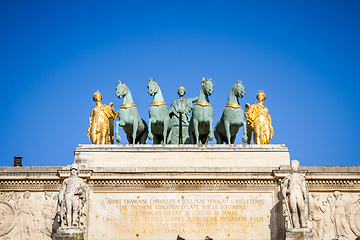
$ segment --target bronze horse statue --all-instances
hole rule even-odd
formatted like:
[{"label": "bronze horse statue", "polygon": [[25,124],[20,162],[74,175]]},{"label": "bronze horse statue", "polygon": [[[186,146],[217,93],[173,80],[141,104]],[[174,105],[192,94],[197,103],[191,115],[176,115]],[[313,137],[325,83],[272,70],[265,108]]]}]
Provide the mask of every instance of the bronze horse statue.
[{"label": "bronze horse statue", "polygon": [[238,132],[239,128],[243,126],[243,134],[242,142],[245,143],[247,142],[247,132],[246,123],[243,110],[241,106],[239,101],[239,97],[242,98],[245,94],[245,85],[243,85],[241,81],[237,81],[237,83],[232,87],[228,98],[228,102],[219,121],[216,124],[214,130],[214,134],[218,144],[222,144],[224,142],[227,144],[234,144],[237,132]]},{"label": "bronze horse statue", "polygon": [[172,128],[172,122],[170,117],[170,113],[162,94],[161,90],[159,86],[154,79],[150,78],[147,82],[147,86],[149,95],[153,96],[153,100],[150,106],[149,111],[149,129],[148,138],[153,141],[154,144],[167,144],[169,140],[169,134]]},{"label": "bronze horse statue", "polygon": [[132,97],[130,90],[123,82],[124,81],[119,81],[116,88],[116,95],[119,99],[123,98],[123,102],[119,110],[119,121],[116,122],[116,126],[115,135],[117,142],[121,142],[121,138],[118,133],[118,127],[121,126],[126,134],[129,144],[135,144],[139,143],[142,144],[146,144],[146,142],[148,131],[148,127],[146,123],[140,116]]},{"label": "bronze horse statue", "polygon": [[198,100],[194,106],[192,116],[190,120],[189,130],[190,140],[192,144],[207,144],[207,142],[213,140],[213,136],[212,132],[213,130],[212,126],[213,120],[213,109],[209,101],[208,96],[212,95],[214,83],[211,79],[207,79],[203,78],[202,81],[202,86],[200,92],[198,96]]}]

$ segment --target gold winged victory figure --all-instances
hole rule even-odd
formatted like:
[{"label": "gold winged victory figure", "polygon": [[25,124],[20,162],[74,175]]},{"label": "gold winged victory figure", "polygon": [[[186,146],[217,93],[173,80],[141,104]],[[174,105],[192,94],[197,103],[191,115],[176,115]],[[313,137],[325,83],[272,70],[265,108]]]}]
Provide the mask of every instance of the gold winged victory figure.
[{"label": "gold winged victory figure", "polygon": [[114,117],[115,119],[117,114],[114,110],[114,106],[112,102],[108,105],[101,103],[102,98],[102,94],[97,90],[93,95],[93,99],[96,103],[96,107],[92,109],[89,119],[89,124],[88,133],[89,141],[91,140],[93,144],[107,144],[110,142],[112,145],[114,142],[114,136],[113,132],[114,124]]},{"label": "gold winged victory figure", "polygon": [[247,123],[247,131],[248,139],[247,144],[250,144],[251,138],[253,134],[254,144],[270,144],[270,139],[272,139],[274,132],[272,125],[272,120],[267,108],[263,104],[266,98],[265,94],[261,89],[257,94],[256,98],[260,101],[251,105],[251,107],[249,103],[246,103],[245,108],[245,115]]}]

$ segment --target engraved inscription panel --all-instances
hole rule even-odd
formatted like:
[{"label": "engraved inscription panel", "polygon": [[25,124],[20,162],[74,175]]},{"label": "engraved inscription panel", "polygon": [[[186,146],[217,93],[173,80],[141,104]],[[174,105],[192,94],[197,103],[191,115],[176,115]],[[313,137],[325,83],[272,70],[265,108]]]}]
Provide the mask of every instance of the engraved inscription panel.
[{"label": "engraved inscription panel", "polygon": [[245,193],[95,193],[91,205],[89,230],[92,239],[160,239],[175,239],[179,235],[187,240],[204,239],[207,235],[214,239],[270,239],[270,213],[273,206],[273,193],[250,193]]}]

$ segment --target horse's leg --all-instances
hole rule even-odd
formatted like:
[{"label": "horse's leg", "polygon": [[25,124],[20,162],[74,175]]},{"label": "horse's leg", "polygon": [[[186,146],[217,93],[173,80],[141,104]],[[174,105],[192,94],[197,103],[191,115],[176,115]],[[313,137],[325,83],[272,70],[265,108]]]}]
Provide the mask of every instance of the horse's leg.
[{"label": "horse's leg", "polygon": [[221,135],[218,130],[218,126],[219,122],[218,122],[215,127],[214,130],[215,140],[216,138],[217,144],[221,144],[223,143]]},{"label": "horse's leg", "polygon": [[169,133],[168,138],[169,139],[171,139],[167,141],[169,142],[166,144],[175,144],[175,142],[173,140],[173,133],[174,135],[172,127]]},{"label": "horse's leg", "polygon": [[[151,140],[155,137],[154,136],[151,129],[152,123],[155,123],[156,122],[155,119],[151,118],[149,118],[148,132],[148,136],[149,140]],[[155,144],[155,141],[154,142]]]},{"label": "horse's leg", "polygon": [[171,130],[171,121],[170,123],[171,119],[170,118],[166,118],[164,122],[163,137],[164,141],[163,144],[167,144],[168,142],[168,136],[170,132],[169,130]]},{"label": "horse's leg", "polygon": [[133,124],[133,128],[132,139],[132,141],[133,139],[132,144],[136,144],[136,138],[138,127],[138,121],[136,120],[134,120]]},{"label": "horse's leg", "polygon": [[195,144],[195,137],[193,133],[193,116],[190,120],[188,130],[188,132],[190,140],[190,144]]},{"label": "horse's leg", "polygon": [[126,135],[127,137],[128,143],[131,144],[133,142],[132,137],[131,135]]},{"label": "horse's leg", "polygon": [[231,136],[230,129],[230,125],[229,121],[225,118],[224,117],[224,122],[223,120],[225,132],[227,141],[227,144],[230,144],[231,142]]},{"label": "horse's leg", "polygon": [[116,126],[115,131],[115,137],[117,142],[119,143],[121,140],[121,138],[119,134],[118,133],[118,129],[120,121],[116,121],[115,126]]},{"label": "horse's leg", "polygon": [[161,141],[161,137],[158,136],[160,135],[154,134],[153,137],[153,144],[159,144]]},{"label": "horse's leg", "polygon": [[213,129],[212,125],[213,121],[212,117],[208,120],[209,128],[209,134],[207,138],[208,141],[212,141],[213,139]]},{"label": "horse's leg", "polygon": [[253,133],[253,131],[251,126],[252,125],[247,123],[246,127],[247,129],[247,144],[250,144],[251,142],[252,137]]},{"label": "horse's leg", "polygon": [[167,140],[166,144],[169,144],[171,140],[171,135],[170,135],[172,131],[172,120],[169,116],[168,121],[168,127],[167,136]]},{"label": "horse's leg", "polygon": [[[247,127],[246,121],[242,121],[241,125],[243,126],[243,134],[242,141],[243,143],[247,143],[248,142],[248,138]],[[251,134],[250,135],[251,137]]]},{"label": "horse's leg", "polygon": [[198,121],[194,116],[193,118],[193,126],[194,130],[195,142],[196,144],[200,144],[199,139],[199,128],[198,130],[199,125]]},{"label": "horse's leg", "polygon": [[205,137],[201,138],[200,139],[201,143],[205,145],[208,144],[208,139],[205,134]]},{"label": "horse's leg", "polygon": [[146,140],[148,135],[148,128],[146,123],[143,119],[139,120],[143,122],[142,123],[144,126],[144,130],[141,135],[140,140],[140,144],[146,144]]}]

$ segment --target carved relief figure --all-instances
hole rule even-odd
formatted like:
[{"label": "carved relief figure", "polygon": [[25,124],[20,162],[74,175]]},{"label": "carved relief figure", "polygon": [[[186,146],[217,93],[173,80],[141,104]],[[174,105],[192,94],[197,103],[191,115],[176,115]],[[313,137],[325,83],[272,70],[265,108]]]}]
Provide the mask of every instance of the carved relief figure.
[{"label": "carved relief figure", "polygon": [[198,101],[196,103],[194,107],[192,116],[190,120],[189,132],[190,136],[191,144],[207,144],[207,142],[213,140],[213,129],[212,125],[213,121],[213,109],[209,101],[209,97],[213,92],[214,83],[211,79],[206,79],[206,81],[204,76],[202,82],[202,86],[199,93],[198,97]]},{"label": "carved relief figure", "polygon": [[33,210],[34,216],[33,215],[34,227],[34,231],[33,238],[38,239],[46,239],[43,234],[42,231],[44,227],[43,224],[43,218],[41,212],[41,207],[39,210],[36,205],[37,205],[38,203],[40,208],[43,204],[42,199],[42,194],[32,194],[34,201],[35,206],[33,206]]},{"label": "carved relief figure", "polygon": [[185,89],[182,85],[178,90],[179,99],[172,102],[170,108],[170,116],[172,120],[171,143],[172,144],[189,144],[190,140],[188,130],[189,132],[190,113],[193,108],[193,102],[197,101],[198,97],[196,97],[187,99],[183,98],[186,93]]},{"label": "carved relief figure", "polygon": [[77,165],[73,164],[70,169],[70,177],[64,180],[58,196],[58,203],[60,207],[60,228],[80,228],[80,222],[81,212],[83,207],[86,200],[86,185],[83,179],[78,177],[79,169]]},{"label": "carved relief figure", "polygon": [[96,107],[92,110],[89,118],[89,122],[88,135],[89,141],[91,140],[93,144],[107,144],[110,142],[112,145],[114,142],[113,127],[114,125],[113,120],[116,116],[116,113],[114,111],[114,107],[113,103],[110,103],[109,106],[101,103],[102,98],[102,94],[97,90],[93,95],[93,99],[96,103]]},{"label": "carved relief figure", "polygon": [[319,194],[312,194],[311,211],[312,228],[313,228],[315,235],[316,238],[322,240],[324,237],[324,214],[326,210],[324,205],[323,204],[320,200],[320,198]]},{"label": "carved relief figure", "polygon": [[41,213],[43,217],[43,223],[42,232],[45,236],[50,237],[52,236],[52,232],[53,220],[55,219],[56,213],[56,201],[52,198],[51,194],[46,191],[44,193],[44,197],[43,208],[41,209]]},{"label": "carved relief figure", "polygon": [[309,207],[309,195],[304,176],[298,173],[299,166],[299,162],[296,160],[292,160],[290,164],[291,166],[292,173],[284,178],[281,186],[283,198],[285,202],[286,215],[289,219],[290,223],[290,228],[307,228],[307,224]]},{"label": "carved relief figure", "polygon": [[325,209],[324,216],[324,227],[323,229],[324,239],[333,239],[335,235],[334,233],[334,229],[333,224],[331,220],[331,208],[329,203],[327,200],[323,200],[322,203]]},{"label": "carved relief figure", "polygon": [[312,193],[311,210],[311,220],[313,228],[315,231],[315,238],[319,240],[335,240],[355,239],[356,237],[360,237],[360,207],[358,203],[360,199],[357,193],[350,193],[344,194],[337,191],[335,191],[331,194]]},{"label": "carved relief figure", "polygon": [[23,194],[23,198],[16,203],[15,202],[15,207],[18,211],[18,220],[20,232],[20,235],[21,239],[27,239],[34,236],[34,222],[33,220],[34,218],[34,213],[32,208],[33,204],[33,202],[30,198],[30,193],[31,192],[27,191]]},{"label": "carved relief figure", "polygon": [[248,136],[247,143],[250,144],[252,135],[253,135],[254,144],[270,144],[270,139],[272,139],[274,132],[272,125],[272,120],[267,108],[263,104],[266,98],[265,94],[261,89],[257,94],[256,98],[260,101],[251,105],[251,107],[249,103],[246,103],[245,108],[245,113],[247,124],[247,134]]},{"label": "carved relief figure", "polygon": [[342,200],[342,195],[339,191],[335,191],[333,194],[335,198],[335,200],[334,201],[330,201],[332,212],[332,221],[334,222],[335,226],[335,235],[336,239],[340,239],[341,237],[346,238],[348,238],[349,234],[347,229],[349,217],[347,211],[345,203],[343,199]]}]

